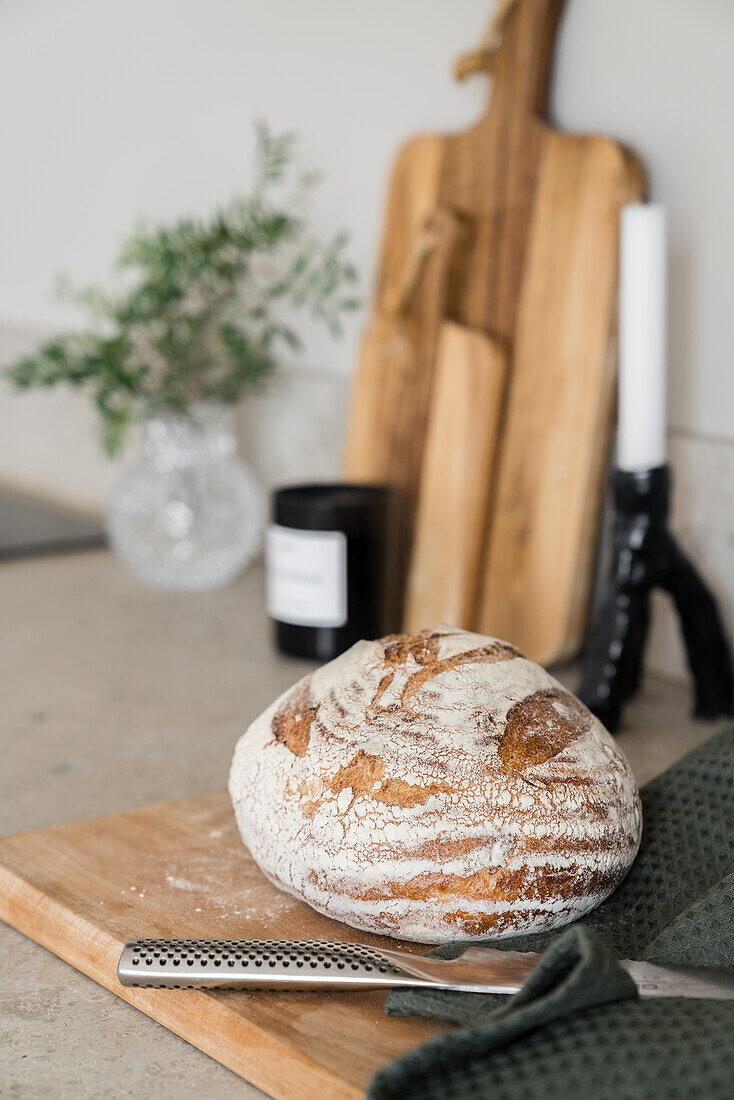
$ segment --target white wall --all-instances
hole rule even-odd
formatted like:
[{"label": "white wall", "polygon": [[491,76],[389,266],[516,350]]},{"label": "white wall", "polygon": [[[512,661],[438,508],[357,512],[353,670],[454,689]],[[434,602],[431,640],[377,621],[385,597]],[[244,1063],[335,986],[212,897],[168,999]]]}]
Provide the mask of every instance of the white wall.
[{"label": "white wall", "polygon": [[[347,227],[368,295],[386,174],[395,146],[418,127],[462,125],[480,107],[484,90],[480,85],[458,88],[448,79],[451,57],[475,40],[485,14],[484,3],[472,0],[453,10],[441,0],[403,0],[366,5],[346,0],[2,0],[0,16],[0,363],[30,348],[37,337],[74,321],[74,312],[53,299],[56,273],[66,270],[78,284],[104,279],[121,239],[141,216],[154,221],[205,210],[248,184],[253,146],[252,120],[264,116],[273,128],[299,131],[305,162],[323,169],[325,180],[314,200],[314,230],[327,235]],[[95,424],[80,398],[43,393],[15,398],[0,382],[0,479],[89,508],[102,507],[113,471],[98,451]],[[360,317],[353,316],[344,340],[333,342],[318,327],[306,326],[307,348],[299,364],[348,374],[354,361]],[[314,474],[338,452],[334,442],[314,464]],[[300,455],[292,472],[303,469]],[[272,476],[284,467],[275,461]]]},{"label": "white wall", "polygon": [[[103,277],[122,237],[141,215],[154,220],[204,210],[247,185],[253,144],[252,119],[264,116],[274,128],[299,131],[305,160],[323,170],[326,179],[314,203],[315,227],[326,234],[348,227],[360,269],[370,276],[386,171],[396,144],[417,128],[455,125],[469,119],[481,99],[481,87],[456,89],[447,76],[451,58],[477,35],[486,8],[483,0],[467,0],[453,8],[440,0],[402,0],[369,4],[346,0],[21,0],[0,5],[0,103],[4,104],[0,142],[4,163],[0,188],[0,213],[6,222],[0,265],[0,316],[15,322],[57,324],[69,314],[53,303],[49,291],[60,267],[82,281]],[[313,364],[347,371],[353,361],[355,321],[351,341],[337,345],[315,334],[307,356]]]},{"label": "white wall", "polygon": [[[0,318],[12,323],[57,325],[69,316],[49,294],[61,268],[82,282],[103,278],[123,234],[143,215],[153,220],[204,209],[246,184],[252,147],[250,122],[257,115],[302,134],[304,155],[327,172],[315,209],[316,226],[327,233],[346,225],[369,289],[386,172],[396,144],[418,130],[462,125],[470,120],[483,99],[483,79],[458,87],[449,77],[450,61],[477,38],[490,7],[488,0],[306,0],[5,0],[0,7]],[[554,115],[566,128],[614,133],[639,148],[649,166],[653,193],[669,206],[672,221],[671,426],[681,430],[734,439],[729,409],[734,405],[734,373],[729,369],[731,336],[729,274],[734,248],[734,144],[731,140],[731,108],[734,101],[734,3],[717,0],[569,0],[558,39]],[[353,362],[356,318],[346,341],[336,345],[317,332],[309,339],[308,362],[347,372]]]},{"label": "white wall", "polygon": [[[156,220],[204,210],[248,183],[252,118],[301,132],[304,156],[327,173],[314,207],[315,228],[326,234],[346,226],[369,292],[386,174],[397,144],[419,130],[463,126],[474,117],[486,91],[482,77],[457,87],[449,75],[451,60],[476,41],[491,7],[482,0],[205,0],[3,0],[0,9],[0,354],[6,358],[42,332],[73,319],[50,295],[59,269],[81,282],[103,278],[123,234],[140,215]],[[723,0],[568,0],[558,40],[552,113],[566,129],[608,132],[637,147],[648,165],[653,195],[668,206],[671,216],[670,423],[673,437],[714,449],[695,469],[722,470],[725,483],[734,463],[731,272],[734,251],[734,143],[731,139],[731,107],[734,102],[734,3]],[[102,502],[110,473],[98,457],[89,420],[76,402],[45,395],[18,399],[0,389],[0,480],[9,479],[92,506]],[[355,359],[358,316],[340,344],[310,330],[303,365],[347,375]],[[734,535],[721,515],[723,559],[711,567],[731,587]],[[290,452],[285,438],[276,465],[282,477],[292,454],[293,475],[303,471],[303,455]],[[314,467],[335,462],[340,424],[335,416],[334,433]],[[58,460],[57,436],[67,458],[70,476]],[[686,447],[675,450],[679,462],[686,462]]]}]

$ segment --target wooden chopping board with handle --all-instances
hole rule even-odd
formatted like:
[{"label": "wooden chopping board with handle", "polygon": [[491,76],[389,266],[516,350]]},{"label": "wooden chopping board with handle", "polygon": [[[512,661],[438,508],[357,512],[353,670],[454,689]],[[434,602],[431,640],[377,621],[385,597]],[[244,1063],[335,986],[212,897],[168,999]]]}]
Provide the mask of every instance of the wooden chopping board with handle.
[{"label": "wooden chopping board with handle", "polygon": [[[389,189],[377,288],[376,313],[400,276],[419,228],[435,208],[455,212],[464,228],[453,248],[442,294],[420,280],[406,312],[414,331],[421,413],[408,425],[380,383],[379,354],[360,360],[350,419],[345,474],[350,479],[385,480],[385,465],[375,477],[375,458],[364,460],[351,444],[356,435],[370,440],[373,453],[390,453],[389,478],[402,492],[406,588],[434,389],[440,322],[447,321],[484,333],[508,351],[507,390],[484,522],[485,539],[473,598],[463,626],[506,638],[544,664],[571,654],[581,643],[614,403],[614,333],[616,302],[618,220],[621,206],[641,196],[645,184],[640,164],[632,154],[610,138],[568,135],[551,126],[545,116],[553,43],[564,0],[502,0],[488,46],[461,63],[462,71],[493,70],[493,91],[486,111],[470,130],[450,135],[429,135],[412,140],[398,153]],[[410,624],[432,626],[413,605]],[[397,435],[403,439],[398,451],[384,443]]]}]

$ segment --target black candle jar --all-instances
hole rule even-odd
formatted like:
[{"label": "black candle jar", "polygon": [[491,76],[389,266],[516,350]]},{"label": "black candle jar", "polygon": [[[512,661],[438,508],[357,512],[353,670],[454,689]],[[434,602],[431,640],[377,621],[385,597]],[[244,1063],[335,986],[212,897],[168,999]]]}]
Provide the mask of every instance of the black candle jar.
[{"label": "black candle jar", "polygon": [[359,640],[377,638],[392,629],[392,555],[390,543],[392,492],[384,486],[329,483],[296,485],[279,489],[273,494],[272,523],[268,531],[266,551],[267,609],[274,622],[277,647],[286,654],[323,661],[330,660]]}]

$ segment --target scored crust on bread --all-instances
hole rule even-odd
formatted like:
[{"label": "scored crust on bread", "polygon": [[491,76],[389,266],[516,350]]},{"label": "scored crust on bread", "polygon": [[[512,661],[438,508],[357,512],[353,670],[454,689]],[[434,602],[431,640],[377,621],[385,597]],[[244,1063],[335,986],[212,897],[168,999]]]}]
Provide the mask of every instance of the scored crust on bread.
[{"label": "scored crust on bread", "polygon": [[575,920],[598,905],[621,881],[638,852],[642,815],[636,785],[625,756],[598,720],[548,673],[505,642],[457,629],[443,627],[414,634],[392,635],[375,642],[362,642],[293,686],[253,722],[236,747],[228,784],[241,837],[268,879],[325,914],[367,931],[430,943],[505,936],[551,929]]}]

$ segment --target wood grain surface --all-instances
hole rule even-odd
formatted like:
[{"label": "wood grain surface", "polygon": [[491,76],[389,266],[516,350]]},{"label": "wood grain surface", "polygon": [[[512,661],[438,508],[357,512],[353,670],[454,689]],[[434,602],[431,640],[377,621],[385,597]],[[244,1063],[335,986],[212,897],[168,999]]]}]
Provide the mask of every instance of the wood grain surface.
[{"label": "wood grain surface", "polygon": [[[640,196],[644,182],[639,162],[619,145],[605,138],[563,135],[545,119],[554,38],[564,0],[520,0],[508,10],[498,53],[491,60],[494,78],[487,109],[466,132],[413,139],[398,153],[388,197],[376,301],[376,317],[386,290],[398,280],[416,234],[433,208],[454,211],[463,225],[441,283],[420,281],[406,316],[406,329],[413,344],[413,375],[403,377],[400,401],[391,399],[386,381],[392,370],[377,343],[366,345],[359,367],[348,433],[347,475],[352,479],[389,480],[401,490],[405,562],[411,553],[427,437],[440,325],[446,320],[478,330],[509,350],[507,409],[498,445],[495,489],[487,493],[486,540],[471,616],[454,624],[471,627],[473,618],[483,631],[507,638],[533,659],[550,663],[580,646],[591,575],[602,483],[614,406],[613,338],[616,306],[618,216],[621,205]],[[400,437],[400,449],[385,442]],[[372,411],[381,400],[379,420]]]},{"label": "wood grain surface", "polygon": [[492,484],[507,364],[504,348],[481,331],[444,321],[439,337],[435,381],[424,455],[414,541],[410,565],[405,620],[407,630],[420,630],[441,623],[473,625],[476,611],[476,594],[485,541],[485,527]]},{"label": "wood grain surface", "polygon": [[[289,1100],[360,1098],[373,1073],[398,1055],[446,1029],[426,1020],[389,1018],[383,1012],[384,993],[249,993],[197,990],[148,990],[121,987],[115,969],[125,940],[144,937],[193,938],[328,939],[388,945],[388,941],[356,931],[324,917],[270,885],[261,874],[240,841],[225,790],[183,800],[19,834],[0,839],[0,918],[272,1096]],[[401,944],[405,950],[420,951],[419,945]]]},{"label": "wood grain surface", "polygon": [[[344,473],[348,480],[390,484],[398,494],[396,546],[399,560],[396,581],[402,591],[405,583],[413,517],[416,505],[425,434],[432,392],[436,344],[440,321],[445,310],[455,248],[462,229],[458,218],[447,208],[438,207],[419,222],[412,237],[406,236],[394,280],[386,276],[379,292],[378,307],[362,341],[360,360],[352,396],[351,428],[348,434]],[[435,143],[429,139],[419,144],[410,161],[411,173],[425,157],[427,177],[434,169]],[[392,188],[401,196],[405,185],[402,171],[397,170]],[[415,219],[406,217],[399,225],[413,224]],[[390,255],[398,237],[391,239]]]},{"label": "wood grain surface", "polygon": [[638,195],[641,184],[632,159],[615,143],[602,138],[574,138],[548,129],[543,135],[541,165],[532,216],[513,347],[513,365],[497,486],[492,512],[477,626],[481,631],[509,639],[531,658],[543,664],[572,656],[582,642],[614,403],[615,363],[613,329],[616,305],[618,220],[621,206]]}]

